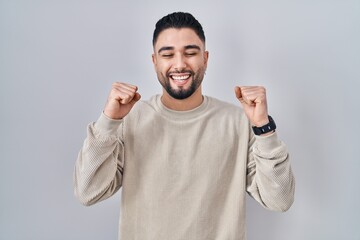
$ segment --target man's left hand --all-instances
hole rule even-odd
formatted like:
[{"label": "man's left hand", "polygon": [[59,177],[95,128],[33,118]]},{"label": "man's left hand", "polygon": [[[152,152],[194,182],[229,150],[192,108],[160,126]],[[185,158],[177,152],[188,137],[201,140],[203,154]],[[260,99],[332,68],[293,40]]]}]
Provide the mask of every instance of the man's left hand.
[{"label": "man's left hand", "polygon": [[246,115],[253,126],[261,127],[265,125],[269,122],[268,115],[267,105],[266,90],[263,86],[235,86],[235,94],[237,98],[240,102],[243,108]]}]

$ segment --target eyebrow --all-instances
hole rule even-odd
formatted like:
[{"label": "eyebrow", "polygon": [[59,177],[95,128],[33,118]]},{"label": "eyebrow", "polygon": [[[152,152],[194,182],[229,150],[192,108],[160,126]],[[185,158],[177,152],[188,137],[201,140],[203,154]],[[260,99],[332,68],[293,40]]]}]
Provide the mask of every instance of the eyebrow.
[{"label": "eyebrow", "polygon": [[160,52],[168,50],[172,50],[175,48],[170,46],[166,46],[161,48],[158,50],[159,55],[160,53]]},{"label": "eyebrow", "polygon": [[194,49],[201,50],[199,46],[197,45],[187,45],[186,47],[185,45],[185,50],[192,49]]},{"label": "eyebrow", "polygon": [[[161,47],[158,51],[158,55],[159,54],[163,51],[172,50],[174,50],[174,47],[170,46],[163,46],[165,47]],[[194,49],[201,50],[201,48],[197,45],[187,45],[183,48],[186,50],[190,49]]]}]

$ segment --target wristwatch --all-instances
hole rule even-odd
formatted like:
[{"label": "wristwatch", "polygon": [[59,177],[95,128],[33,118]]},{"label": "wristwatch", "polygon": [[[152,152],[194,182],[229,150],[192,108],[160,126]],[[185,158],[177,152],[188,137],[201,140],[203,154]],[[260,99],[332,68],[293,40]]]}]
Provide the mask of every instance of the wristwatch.
[{"label": "wristwatch", "polygon": [[252,126],[253,131],[255,135],[261,135],[275,130],[276,129],[276,125],[274,121],[271,116],[268,116],[269,122],[269,123],[261,127]]}]

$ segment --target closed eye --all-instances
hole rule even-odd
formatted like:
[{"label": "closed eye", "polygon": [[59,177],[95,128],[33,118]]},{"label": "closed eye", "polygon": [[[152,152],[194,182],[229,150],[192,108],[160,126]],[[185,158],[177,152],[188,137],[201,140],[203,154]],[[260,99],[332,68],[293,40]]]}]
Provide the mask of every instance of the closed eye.
[{"label": "closed eye", "polygon": [[197,55],[197,52],[189,52],[184,54],[187,56],[193,56]]},{"label": "closed eye", "polygon": [[162,54],[161,56],[165,58],[169,58],[173,56],[173,54]]}]

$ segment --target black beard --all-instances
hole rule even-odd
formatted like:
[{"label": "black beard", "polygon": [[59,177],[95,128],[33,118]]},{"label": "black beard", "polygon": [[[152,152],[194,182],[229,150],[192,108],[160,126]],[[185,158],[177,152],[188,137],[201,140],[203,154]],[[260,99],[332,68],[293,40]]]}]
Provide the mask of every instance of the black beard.
[{"label": "black beard", "polygon": [[157,73],[159,81],[168,94],[173,98],[178,100],[182,100],[187,98],[189,97],[198,89],[202,82],[204,75],[205,74],[201,74],[202,70],[200,70],[200,74],[195,74],[194,72],[190,71],[186,71],[176,72],[177,73],[188,73],[193,78],[190,87],[187,89],[179,88],[181,89],[176,90],[172,88],[170,82],[169,77],[170,79],[170,74],[174,72],[168,72],[165,78],[161,73]]},{"label": "black beard", "polygon": [[181,100],[189,97],[195,92],[197,88],[196,83],[197,82],[193,81],[192,82],[189,88],[187,89],[179,88],[181,89],[176,90],[172,88],[169,81],[166,81],[164,85],[165,85],[164,87],[168,94],[175,99]]}]

